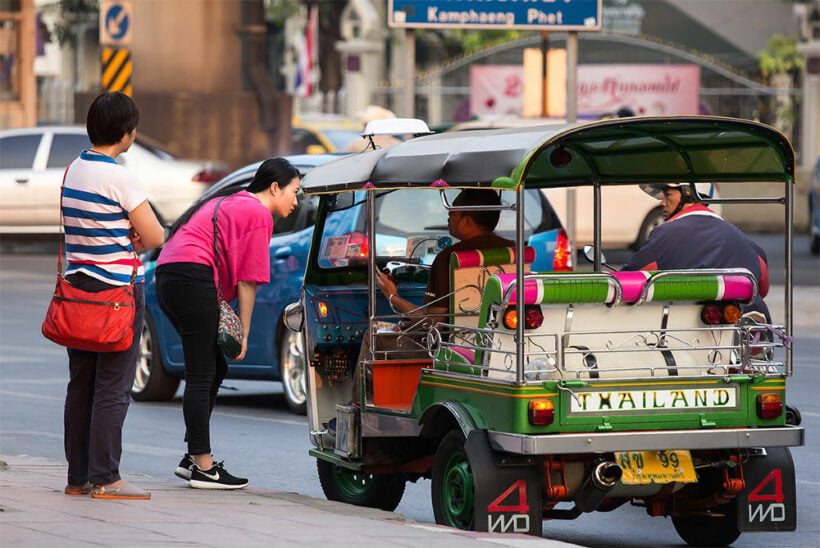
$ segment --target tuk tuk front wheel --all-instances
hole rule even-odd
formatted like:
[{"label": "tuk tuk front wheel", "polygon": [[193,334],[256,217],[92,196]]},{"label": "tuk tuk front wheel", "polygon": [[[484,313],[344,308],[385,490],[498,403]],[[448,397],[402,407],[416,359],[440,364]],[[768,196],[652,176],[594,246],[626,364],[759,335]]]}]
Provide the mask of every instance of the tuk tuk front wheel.
[{"label": "tuk tuk front wheel", "polygon": [[399,504],[405,490],[406,483],[402,474],[371,474],[359,471],[350,470],[323,460],[317,460],[317,468],[321,486],[327,499],[355,505],[382,509],[388,511],[393,511]]},{"label": "tuk tuk front wheel", "polygon": [[460,430],[455,430],[448,433],[441,442],[436,453],[432,474],[432,502],[435,519],[437,524],[445,525],[464,530],[474,530],[475,487],[475,482],[465,449],[465,438]]}]

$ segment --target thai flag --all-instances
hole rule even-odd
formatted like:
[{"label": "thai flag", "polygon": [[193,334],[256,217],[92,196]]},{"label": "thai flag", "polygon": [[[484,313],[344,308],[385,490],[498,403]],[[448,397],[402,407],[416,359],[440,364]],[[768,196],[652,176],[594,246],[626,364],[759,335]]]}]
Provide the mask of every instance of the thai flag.
[{"label": "thai flag", "polygon": [[296,76],[295,85],[296,92],[303,97],[311,97],[313,90],[313,62],[315,46],[315,40],[317,24],[317,11],[315,7],[309,8],[307,25],[305,34],[299,45],[298,58],[298,68]]}]

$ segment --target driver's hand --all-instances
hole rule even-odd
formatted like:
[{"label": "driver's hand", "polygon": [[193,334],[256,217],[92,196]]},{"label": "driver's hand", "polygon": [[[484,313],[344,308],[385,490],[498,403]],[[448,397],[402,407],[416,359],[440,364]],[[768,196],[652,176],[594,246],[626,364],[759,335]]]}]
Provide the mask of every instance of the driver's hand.
[{"label": "driver's hand", "polygon": [[376,283],[382,293],[387,297],[392,294],[398,294],[397,286],[390,276],[376,269]]}]

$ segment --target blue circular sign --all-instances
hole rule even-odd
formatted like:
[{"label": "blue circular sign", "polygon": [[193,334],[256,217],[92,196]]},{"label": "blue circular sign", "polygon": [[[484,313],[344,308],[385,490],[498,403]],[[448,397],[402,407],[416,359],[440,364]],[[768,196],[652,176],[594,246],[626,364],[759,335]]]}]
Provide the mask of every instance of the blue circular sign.
[{"label": "blue circular sign", "polygon": [[126,36],[129,30],[130,20],[129,14],[121,4],[113,4],[108,10],[105,15],[105,30],[112,40],[119,40]]}]

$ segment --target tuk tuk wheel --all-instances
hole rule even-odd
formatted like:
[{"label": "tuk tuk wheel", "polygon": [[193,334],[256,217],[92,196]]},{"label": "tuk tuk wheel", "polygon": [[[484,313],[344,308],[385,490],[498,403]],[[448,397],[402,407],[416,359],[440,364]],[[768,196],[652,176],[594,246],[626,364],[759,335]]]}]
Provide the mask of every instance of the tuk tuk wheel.
[{"label": "tuk tuk wheel", "polygon": [[437,524],[445,525],[464,530],[473,530],[475,501],[474,496],[474,479],[465,449],[465,438],[460,430],[455,430],[448,433],[441,442],[436,453],[432,474],[432,500],[435,519]]},{"label": "tuk tuk wheel", "polygon": [[738,525],[738,505],[736,500],[713,509],[711,512],[715,517],[708,515],[673,516],[672,521],[678,535],[690,546],[727,546],[733,543],[741,534]]},{"label": "tuk tuk wheel", "polygon": [[306,367],[301,334],[288,331],[281,336],[279,358],[280,374],[285,399],[288,406],[294,414],[306,415]]},{"label": "tuk tuk wheel", "polygon": [[405,490],[406,483],[404,477],[400,474],[370,474],[359,471],[350,470],[323,460],[317,460],[317,468],[321,486],[327,499],[365,507],[378,508],[387,511],[393,511],[399,504]]}]

